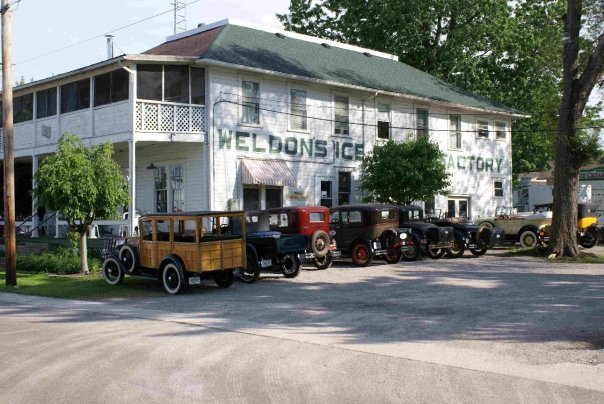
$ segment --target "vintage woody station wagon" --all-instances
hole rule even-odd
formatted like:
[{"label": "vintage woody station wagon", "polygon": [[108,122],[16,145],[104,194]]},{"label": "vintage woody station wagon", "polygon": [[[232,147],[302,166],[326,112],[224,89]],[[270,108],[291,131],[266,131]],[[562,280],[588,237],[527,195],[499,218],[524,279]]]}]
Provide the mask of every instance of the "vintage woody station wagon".
[{"label": "vintage woody station wagon", "polygon": [[245,227],[245,219],[244,212],[205,212],[159,215],[161,214],[145,215],[139,219],[140,236],[126,239],[124,244],[106,252],[107,257],[103,265],[103,275],[109,284],[121,284],[125,274],[155,278],[161,280],[166,291],[171,294],[178,294],[186,284],[193,285],[200,284],[202,278],[212,277],[220,287],[229,287],[234,280],[233,270],[244,267],[246,262]]}]

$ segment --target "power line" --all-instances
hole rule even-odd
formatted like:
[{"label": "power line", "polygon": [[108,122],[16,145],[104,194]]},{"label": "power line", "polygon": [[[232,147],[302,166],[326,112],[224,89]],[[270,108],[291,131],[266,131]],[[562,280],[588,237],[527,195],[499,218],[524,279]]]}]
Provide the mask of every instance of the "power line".
[{"label": "power line", "polygon": [[[333,123],[346,123],[352,125],[378,128],[377,124],[353,122],[349,121],[344,121],[328,118],[316,117],[279,110],[271,109],[259,106],[258,110],[291,116],[305,118],[310,120],[323,121]],[[445,129],[425,128],[398,126],[389,126],[390,129],[411,130],[409,131],[427,130],[431,132],[470,133],[477,133],[481,130],[459,130]],[[552,133],[558,132],[558,128],[546,129],[522,130],[516,129],[514,130],[505,128],[505,130],[500,130],[500,132],[510,133],[533,133],[537,132]],[[218,103],[227,103],[240,106],[244,106],[251,107],[250,103],[246,103],[224,99],[220,99],[215,102]],[[588,127],[577,127],[576,130],[600,130],[604,129],[604,126],[592,126]],[[334,107],[326,107],[322,109],[330,109]],[[451,114],[455,116],[460,114]],[[466,114],[470,116],[475,114]]]},{"label": "power line", "polygon": [[[64,47],[53,50],[29,59],[23,60],[12,65],[19,65],[27,63],[50,55],[56,53],[60,52],[91,41],[105,36],[110,34],[130,27],[166,14],[175,12],[173,8],[172,9],[162,12],[140,20],[117,28],[75,43]],[[185,4],[185,6],[199,2],[200,0],[193,0]],[[18,0],[17,3],[20,1],[22,0]]]}]

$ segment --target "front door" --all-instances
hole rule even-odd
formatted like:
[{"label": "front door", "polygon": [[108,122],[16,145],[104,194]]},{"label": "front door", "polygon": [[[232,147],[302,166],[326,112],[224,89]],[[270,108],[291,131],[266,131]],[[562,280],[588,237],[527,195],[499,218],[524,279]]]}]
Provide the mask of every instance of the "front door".
[{"label": "front door", "polygon": [[470,202],[469,198],[465,197],[450,197],[447,202],[447,212],[446,217],[463,217],[468,218],[470,215]]}]

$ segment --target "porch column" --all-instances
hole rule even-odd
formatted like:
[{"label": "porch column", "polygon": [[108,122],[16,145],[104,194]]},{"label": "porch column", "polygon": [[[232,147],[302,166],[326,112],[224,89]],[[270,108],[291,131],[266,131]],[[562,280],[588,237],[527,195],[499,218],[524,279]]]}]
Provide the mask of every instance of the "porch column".
[{"label": "porch column", "polygon": [[[35,238],[39,237],[38,228],[39,222],[37,206],[37,199],[32,194],[32,215],[33,213],[32,222],[32,229],[31,238]],[[38,170],[39,159],[37,155],[32,155],[32,189],[36,189],[37,185],[35,180],[35,176]]]},{"label": "porch column", "polygon": [[128,226],[128,230],[129,236],[133,236],[135,227],[137,224],[135,216],[136,216],[136,155],[135,151],[136,147],[136,142],[132,139],[128,140],[129,152],[129,193],[130,201],[129,205]]}]

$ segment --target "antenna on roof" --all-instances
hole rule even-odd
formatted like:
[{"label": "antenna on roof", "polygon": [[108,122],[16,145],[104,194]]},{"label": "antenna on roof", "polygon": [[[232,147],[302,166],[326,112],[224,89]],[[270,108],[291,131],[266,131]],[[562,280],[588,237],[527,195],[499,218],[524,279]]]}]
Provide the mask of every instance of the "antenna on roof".
[{"label": "antenna on roof", "polygon": [[186,1],[181,1],[175,0],[172,4],[174,7],[174,34],[186,31]]}]

